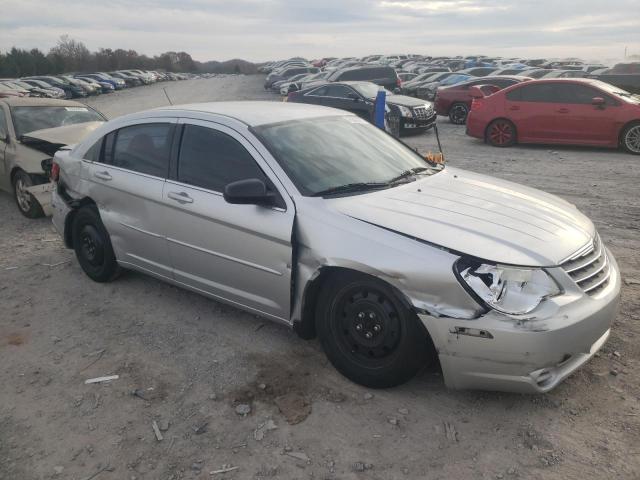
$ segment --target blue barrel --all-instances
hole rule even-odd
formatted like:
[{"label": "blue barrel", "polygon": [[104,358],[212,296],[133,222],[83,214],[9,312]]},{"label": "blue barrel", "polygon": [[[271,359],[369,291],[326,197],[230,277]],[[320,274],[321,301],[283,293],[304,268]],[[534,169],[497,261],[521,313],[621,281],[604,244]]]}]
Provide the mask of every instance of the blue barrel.
[{"label": "blue barrel", "polygon": [[381,87],[378,92],[376,97],[374,109],[374,115],[375,125],[383,130],[385,127],[385,122],[386,100],[386,90]]}]

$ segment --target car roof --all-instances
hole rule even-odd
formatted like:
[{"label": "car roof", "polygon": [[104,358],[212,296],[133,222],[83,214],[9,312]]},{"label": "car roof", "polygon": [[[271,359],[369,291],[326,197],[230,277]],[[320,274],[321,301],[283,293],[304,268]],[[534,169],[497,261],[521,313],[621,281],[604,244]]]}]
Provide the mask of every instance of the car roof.
[{"label": "car roof", "polygon": [[263,101],[235,101],[231,102],[216,102],[179,105],[168,107],[164,107],[128,116],[131,120],[137,117],[148,118],[150,112],[164,113],[169,112],[173,115],[188,115],[189,112],[206,113],[226,116],[237,120],[249,126],[256,126],[289,121],[349,114],[344,111],[320,106],[298,103]]},{"label": "car roof", "polygon": [[16,97],[12,98],[4,98],[0,99],[4,103],[11,107],[16,106],[63,106],[84,107],[85,105],[81,103],[73,101],[36,97]]}]

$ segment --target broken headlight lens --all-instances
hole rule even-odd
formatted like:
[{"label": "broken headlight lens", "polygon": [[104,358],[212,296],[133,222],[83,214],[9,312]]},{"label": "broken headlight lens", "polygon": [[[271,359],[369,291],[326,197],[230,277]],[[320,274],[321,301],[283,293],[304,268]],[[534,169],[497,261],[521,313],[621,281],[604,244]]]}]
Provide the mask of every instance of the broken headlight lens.
[{"label": "broken headlight lens", "polygon": [[562,292],[553,279],[541,268],[522,268],[478,263],[458,262],[456,267],[461,278],[490,308],[505,314],[518,315],[527,314],[536,308],[544,299],[555,296]]}]

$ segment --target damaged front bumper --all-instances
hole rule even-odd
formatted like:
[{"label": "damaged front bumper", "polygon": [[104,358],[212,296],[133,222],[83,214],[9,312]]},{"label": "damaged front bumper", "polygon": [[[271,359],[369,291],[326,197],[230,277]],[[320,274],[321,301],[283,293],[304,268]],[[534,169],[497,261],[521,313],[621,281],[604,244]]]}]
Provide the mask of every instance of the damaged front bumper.
[{"label": "damaged front bumper", "polygon": [[609,284],[595,296],[589,296],[564,278],[565,294],[548,300],[535,317],[517,319],[492,310],[476,319],[468,320],[419,314],[421,320],[429,332],[438,353],[446,385],[455,389],[476,389],[528,393],[542,393],[551,390],[595,355],[609,337],[611,324],[616,314],[620,295],[620,277],[618,267],[614,259],[610,256],[612,270]]},{"label": "damaged front bumper", "polygon": [[51,195],[55,188],[55,184],[51,182],[41,184],[32,186],[26,188],[26,191],[30,193],[36,200],[42,208],[43,212],[45,216],[51,216],[53,212],[51,204]]}]

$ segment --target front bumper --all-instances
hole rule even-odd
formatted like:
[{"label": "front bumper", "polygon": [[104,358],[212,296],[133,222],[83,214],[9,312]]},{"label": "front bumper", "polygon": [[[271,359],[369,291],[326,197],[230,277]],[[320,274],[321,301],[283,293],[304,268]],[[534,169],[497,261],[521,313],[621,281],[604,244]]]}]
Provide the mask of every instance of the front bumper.
[{"label": "front bumper", "polygon": [[51,182],[35,185],[25,189],[35,198],[42,208],[44,215],[48,216],[52,215],[51,196],[51,192],[54,191],[55,185]]},{"label": "front bumper", "polygon": [[436,121],[437,116],[434,112],[430,117],[426,118],[420,118],[414,117],[410,118],[406,117],[402,117],[402,121],[401,126],[403,130],[424,130],[429,129],[433,127]]},{"label": "front bumper", "polygon": [[[610,334],[611,325],[617,311],[620,293],[620,274],[613,256],[609,253],[612,271],[610,283],[595,296],[586,295],[576,286],[563,279],[565,294],[544,302],[535,317],[516,319],[491,311],[476,319],[464,320],[420,314],[419,317],[429,332],[438,353],[446,385],[455,389],[474,389],[529,393],[544,393],[554,388],[572,373],[586,363],[604,345]],[[558,268],[553,277],[563,275]]]}]

